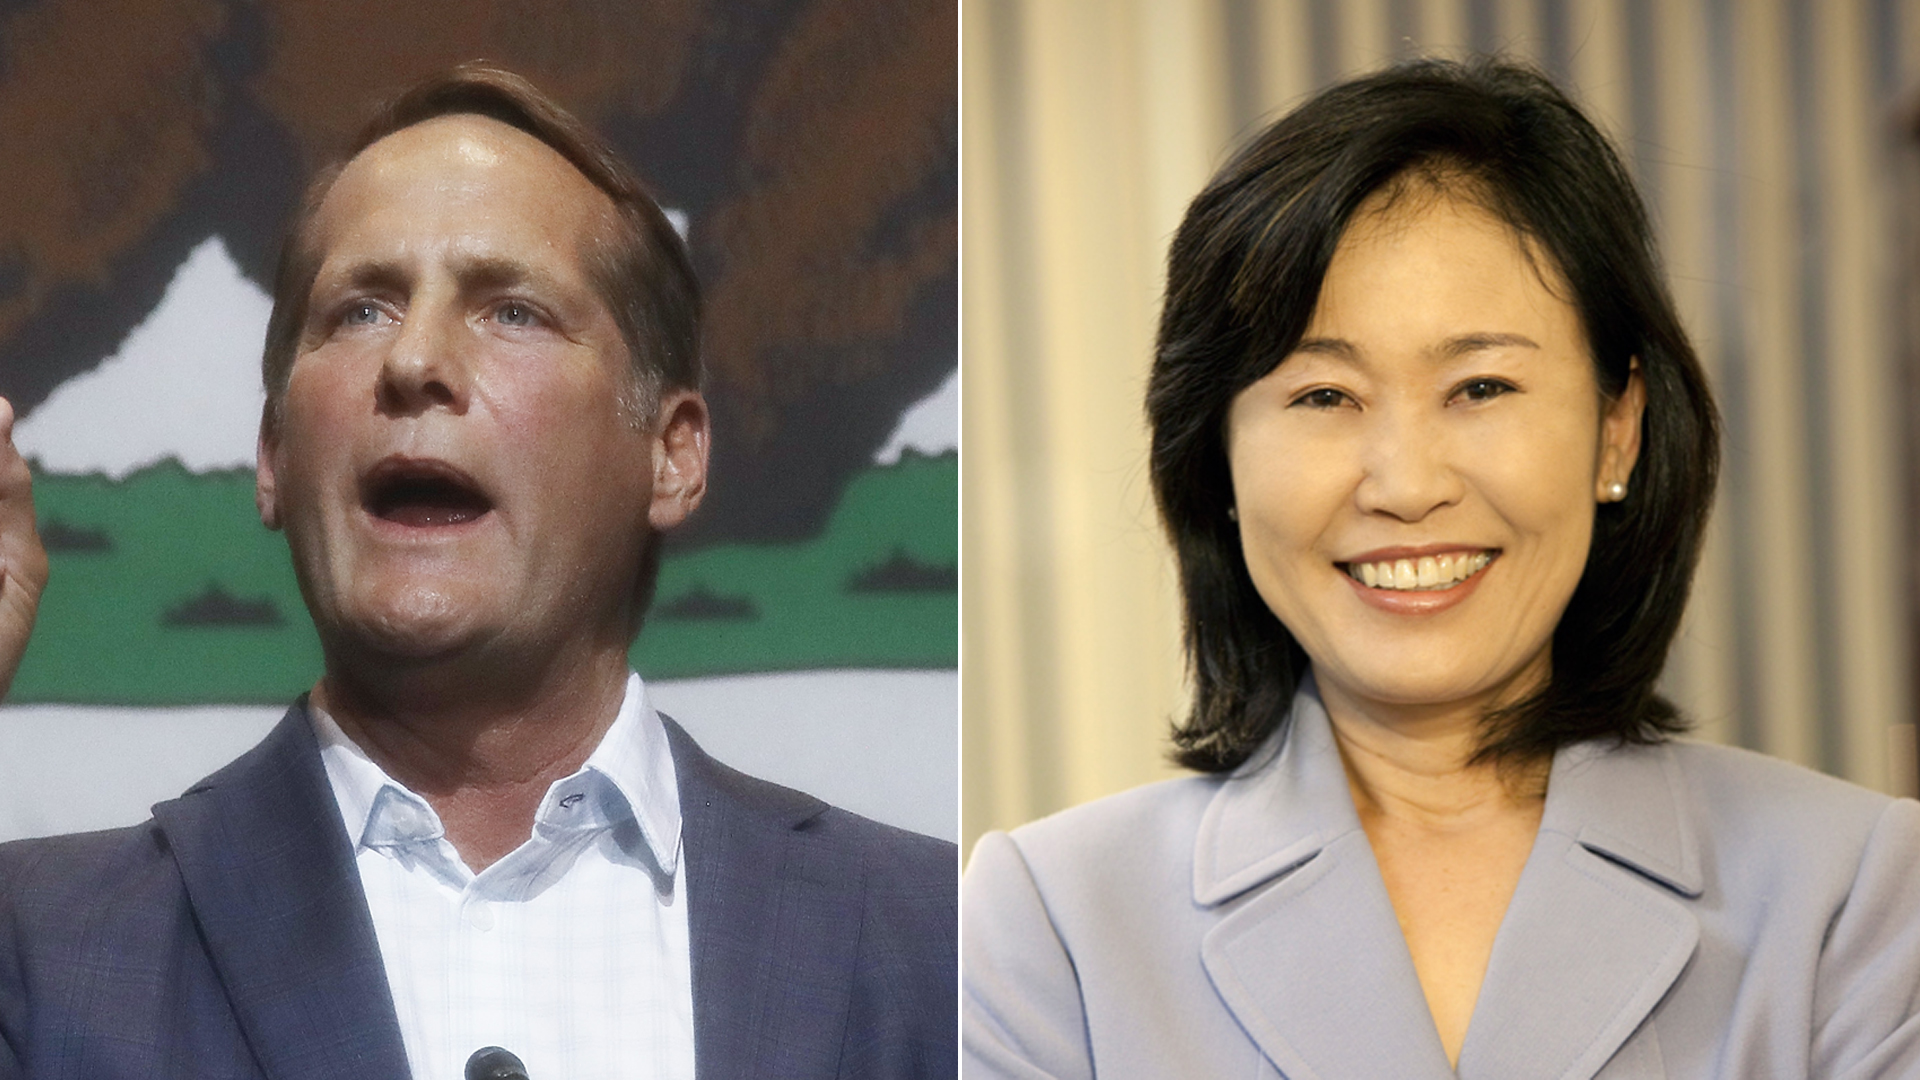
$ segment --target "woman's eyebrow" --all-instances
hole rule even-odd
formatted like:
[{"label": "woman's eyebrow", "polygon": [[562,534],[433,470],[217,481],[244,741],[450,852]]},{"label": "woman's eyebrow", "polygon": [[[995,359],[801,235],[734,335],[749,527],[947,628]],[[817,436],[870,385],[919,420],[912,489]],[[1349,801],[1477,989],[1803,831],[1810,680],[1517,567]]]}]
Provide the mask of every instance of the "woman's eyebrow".
[{"label": "woman's eyebrow", "polygon": [[1520,334],[1488,332],[1465,334],[1448,339],[1437,351],[1436,358],[1442,360],[1452,360],[1473,352],[1499,348],[1529,348],[1537,350],[1541,347],[1532,339]]},{"label": "woman's eyebrow", "polygon": [[[1539,344],[1527,336],[1516,333],[1488,332],[1475,332],[1449,338],[1434,350],[1435,359],[1441,361],[1453,360],[1473,352],[1501,348],[1521,348],[1540,349]],[[1330,337],[1304,337],[1293,350],[1292,354],[1308,354],[1324,356],[1349,362],[1358,362],[1359,350],[1353,343],[1345,339]]]},{"label": "woman's eyebrow", "polygon": [[1327,356],[1351,362],[1358,360],[1358,349],[1350,342],[1344,339],[1324,337],[1309,337],[1301,340],[1292,351],[1294,355],[1304,353]]}]

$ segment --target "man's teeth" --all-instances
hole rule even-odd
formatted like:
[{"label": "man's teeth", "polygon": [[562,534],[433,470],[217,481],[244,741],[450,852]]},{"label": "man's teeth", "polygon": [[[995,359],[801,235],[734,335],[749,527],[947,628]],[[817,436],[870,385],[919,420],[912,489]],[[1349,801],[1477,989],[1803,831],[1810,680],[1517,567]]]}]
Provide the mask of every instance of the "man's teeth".
[{"label": "man's teeth", "polygon": [[1348,573],[1369,587],[1396,590],[1428,590],[1448,588],[1470,577],[1488,565],[1492,557],[1491,553],[1483,551],[1367,563],[1350,564]]}]

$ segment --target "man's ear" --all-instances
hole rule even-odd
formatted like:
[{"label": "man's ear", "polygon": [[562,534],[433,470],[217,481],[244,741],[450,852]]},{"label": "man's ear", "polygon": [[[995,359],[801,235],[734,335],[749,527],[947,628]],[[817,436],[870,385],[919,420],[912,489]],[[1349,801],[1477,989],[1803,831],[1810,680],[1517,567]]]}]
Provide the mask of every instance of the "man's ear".
[{"label": "man's ear", "polygon": [[649,523],[656,532],[671,529],[685,521],[700,503],[706,488],[710,441],[710,416],[703,398],[695,389],[666,391],[660,404],[655,435],[652,441],[653,459],[652,495],[649,510]]},{"label": "man's ear", "polygon": [[273,407],[270,402],[263,412],[256,448],[256,505],[262,524],[273,531],[281,528],[277,498],[277,486],[273,458],[277,445],[277,436],[273,416]]}]

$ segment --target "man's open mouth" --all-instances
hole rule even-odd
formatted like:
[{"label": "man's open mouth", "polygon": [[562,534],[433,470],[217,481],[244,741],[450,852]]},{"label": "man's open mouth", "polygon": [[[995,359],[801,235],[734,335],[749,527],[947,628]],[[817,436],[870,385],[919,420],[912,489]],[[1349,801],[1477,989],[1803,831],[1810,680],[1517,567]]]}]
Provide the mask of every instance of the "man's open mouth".
[{"label": "man's open mouth", "polygon": [[377,466],[361,481],[362,503],[369,514],[379,519],[410,527],[423,528],[457,525],[473,521],[490,512],[492,503],[473,481],[458,470],[439,462],[388,459]]}]

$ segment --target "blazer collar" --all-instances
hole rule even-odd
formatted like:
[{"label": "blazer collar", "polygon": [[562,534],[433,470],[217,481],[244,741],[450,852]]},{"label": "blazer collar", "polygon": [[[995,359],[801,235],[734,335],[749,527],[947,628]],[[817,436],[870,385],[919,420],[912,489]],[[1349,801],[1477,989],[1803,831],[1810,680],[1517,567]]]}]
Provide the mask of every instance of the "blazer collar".
[{"label": "blazer collar", "polygon": [[[173,853],[195,915],[242,1028],[266,1075],[278,1080],[340,1076],[406,1076],[408,1064],[371,918],[343,820],[329,787],[303,697],[260,745],[153,813]],[[696,1069],[699,1076],[759,1075],[781,1063],[816,1061],[829,1073],[839,1054],[841,1024],[826,1021],[846,1011],[850,985],[845,974],[859,944],[862,865],[841,845],[809,842],[805,828],[830,809],[820,799],[742,775],[707,756],[677,723],[662,714],[679,790],[695,1008]]]},{"label": "blazer collar", "polygon": [[[1283,732],[1224,781],[1201,818],[1194,850],[1194,899],[1221,914],[1201,944],[1202,961],[1223,1001],[1273,1062],[1289,1077],[1373,1076],[1452,1077],[1372,852],[1358,819],[1327,715],[1310,680],[1302,687]],[[1498,936],[1456,1075],[1592,1077],[1631,1036],[1683,969],[1698,940],[1698,926],[1683,901],[1702,889],[1699,850],[1672,750],[1593,743],[1568,748],[1556,756],[1540,832]]]},{"label": "blazer collar", "polygon": [[1705,885],[1694,817],[1686,808],[1686,790],[1675,752],[1670,746],[1618,746],[1606,740],[1569,746],[1556,755],[1549,781],[1549,795],[1541,828],[1567,836],[1585,848],[1636,872],[1690,900],[1700,896]]},{"label": "blazer collar", "polygon": [[326,779],[302,698],[259,746],[182,795],[152,808],[158,826],[167,839],[208,952],[250,1047],[267,1076],[280,1080],[348,1075],[405,1077],[409,1069],[377,940],[340,813]]},{"label": "blazer collar", "polygon": [[1216,905],[1305,863],[1333,841],[1361,830],[1327,715],[1310,676],[1295,698],[1287,724],[1243,765],[1228,776],[1204,813],[1196,837],[1193,896],[1204,906]]},{"label": "blazer collar", "polygon": [[1356,814],[1326,713],[1310,680],[1296,697],[1288,722],[1280,734],[1222,784],[1203,815],[1195,840],[1195,902],[1220,909],[1221,919],[1202,939],[1201,960],[1223,1002],[1283,1075],[1301,1080],[1363,1075],[1436,1080],[1452,1076],[1370,846]]},{"label": "blazer collar", "polygon": [[692,957],[696,1073],[698,1077],[834,1074],[851,993],[850,972],[860,943],[863,865],[845,847],[818,841],[810,827],[830,808],[818,798],[745,776],[709,757],[678,724],[662,714],[678,777]]},{"label": "blazer collar", "polygon": [[1664,997],[1697,949],[1700,927],[1689,904],[1703,889],[1699,847],[1675,753],[1667,746],[1640,747],[1594,742],[1565,749],[1555,757],[1540,833],[1500,929],[1460,1059],[1461,1077],[1543,1076],[1592,1077],[1617,1053]]},{"label": "blazer collar", "polygon": [[[1673,748],[1590,742],[1556,753],[1548,783],[1548,803],[1526,868],[1501,925],[1459,1061],[1460,1076],[1595,1076],[1631,1037],[1690,962],[1699,941],[1699,924],[1687,902],[1703,889],[1699,848]],[[1547,967],[1562,974],[1542,979]]]}]

